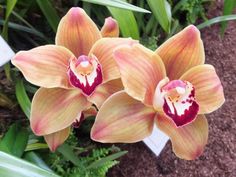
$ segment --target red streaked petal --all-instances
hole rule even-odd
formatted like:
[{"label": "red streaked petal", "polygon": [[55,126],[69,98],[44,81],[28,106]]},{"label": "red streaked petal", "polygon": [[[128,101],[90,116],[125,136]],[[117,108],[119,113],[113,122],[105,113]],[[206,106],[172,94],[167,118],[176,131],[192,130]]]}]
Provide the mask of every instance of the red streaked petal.
[{"label": "red streaked petal", "polygon": [[114,57],[119,67],[122,81],[124,85],[125,90],[129,95],[138,100],[148,105],[153,105],[153,100],[155,89],[160,80],[162,80],[165,76],[165,67],[160,57],[156,54],[150,50],[139,44],[133,44],[135,45],[121,47],[115,50]]},{"label": "red streaked petal", "polygon": [[70,87],[69,79],[68,78],[67,71],[70,59],[75,57],[69,50],[61,46],[49,45],[37,47],[28,51],[24,51],[18,52],[12,60],[11,59],[12,64],[16,66],[23,74],[26,79],[33,84],[46,88],[50,88],[57,87],[66,88]]},{"label": "red streaked petal", "polygon": [[114,94],[107,99],[100,109],[95,120],[95,122],[91,130],[91,137],[93,140],[105,143],[124,142],[130,143],[139,141],[150,135],[152,131],[154,122],[154,117],[156,116],[156,112],[151,108],[146,106],[142,103],[134,99],[128,95],[123,91],[121,91]]},{"label": "red streaked petal", "polygon": [[130,38],[103,38],[99,40],[98,40],[92,48],[90,52],[89,56],[93,55],[96,56],[100,64],[101,64],[103,76],[103,81],[104,83],[109,81],[112,80],[117,79],[120,77],[120,73],[116,63],[113,56],[114,49],[122,45],[132,45],[137,43],[137,41],[133,40]]},{"label": "red streaked petal", "polygon": [[83,94],[78,90],[71,90],[56,88],[48,89],[44,88],[40,88],[35,94],[32,101],[32,104],[30,120],[31,128],[35,134],[39,136],[44,135],[51,134],[66,128],[66,127],[70,126],[73,122],[83,110],[87,109],[91,104],[87,100]]},{"label": "red streaked petal", "polygon": [[164,116],[159,115],[156,122],[159,129],[169,136],[171,141],[173,150],[176,155],[177,156],[182,159],[191,160],[193,160],[200,156],[203,152],[204,148],[207,143],[208,137],[208,124],[206,119],[204,115],[198,115],[196,119],[192,122],[191,123],[184,126],[180,127],[177,128],[175,124],[168,118]]},{"label": "red streaked petal", "polygon": [[68,12],[60,21],[56,35],[56,45],[61,45],[67,48],[73,52],[76,57],[78,57],[81,55],[88,55],[89,52],[91,48],[96,41],[101,38],[101,35],[99,30],[96,25],[91,19],[85,12],[84,10],[78,7],[72,7]]},{"label": "red streaked petal", "polygon": [[54,133],[47,135],[44,136],[44,138],[47,143],[49,147],[52,152],[55,152],[57,148],[65,142],[65,141],[69,136],[70,131],[70,127],[68,127],[64,129]]},{"label": "red streaked petal", "polygon": [[77,88],[81,89],[84,94],[88,96],[92,94],[96,88],[96,87],[102,83],[103,79],[101,67],[98,61],[95,56],[89,57],[83,55],[76,59],[73,58],[70,63],[70,68],[68,73],[69,75],[71,85],[72,85]]},{"label": "red streaked petal", "polygon": [[119,26],[116,20],[111,17],[109,17],[105,19],[105,22],[101,30],[101,33],[103,37],[118,37],[119,35]]},{"label": "red streaked petal", "polygon": [[162,44],[156,51],[156,52],[162,59],[165,65],[166,69],[167,75],[170,80],[179,79],[181,75],[189,69],[197,65],[204,64],[205,60],[205,56],[203,44],[201,39],[199,30],[194,26],[190,25],[177,34],[172,37]]},{"label": "red streaked petal", "polygon": [[123,85],[120,79],[115,79],[117,80],[112,80],[103,84],[99,85],[96,89],[94,93],[89,97],[88,96],[88,100],[96,105],[99,110],[101,106],[108,97],[114,93],[118,91],[123,90]]},{"label": "red streaked petal", "polygon": [[220,107],[221,107],[225,100],[223,89],[221,82],[213,66],[212,65],[208,65],[204,64],[206,65],[200,65],[192,68],[185,73],[181,78],[182,80],[186,80],[192,83],[195,88],[196,98],[197,103],[198,101],[199,107],[199,113],[202,114],[210,113],[216,110]]}]

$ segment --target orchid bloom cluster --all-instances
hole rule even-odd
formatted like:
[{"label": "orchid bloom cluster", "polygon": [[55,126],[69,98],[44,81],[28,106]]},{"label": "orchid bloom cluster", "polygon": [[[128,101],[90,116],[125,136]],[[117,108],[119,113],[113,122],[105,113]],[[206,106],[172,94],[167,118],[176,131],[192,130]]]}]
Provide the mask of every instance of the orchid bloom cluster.
[{"label": "orchid bloom cluster", "polygon": [[[56,44],[41,46],[28,51],[20,51],[12,60],[13,65],[20,69],[26,79],[30,82],[41,87],[33,97],[30,121],[32,130],[36,135],[44,136],[52,152],[66,140],[69,135],[71,125],[76,121],[81,123],[82,114],[96,115],[95,122],[91,131],[91,138],[96,141],[106,143],[126,142],[131,143],[139,141],[150,135],[155,125],[170,137],[174,153],[180,158],[190,160],[197,158],[202,153],[208,138],[208,125],[204,114],[211,113],[220,107],[224,102],[224,95],[222,86],[213,66],[206,64],[203,44],[198,30],[195,26],[191,25],[169,39],[155,51],[147,49],[136,41],[129,38],[119,38],[119,28],[117,22],[112,17],[107,18],[101,32],[81,8],[71,8],[60,22],[56,36]],[[97,112],[92,105],[96,105]]]}]

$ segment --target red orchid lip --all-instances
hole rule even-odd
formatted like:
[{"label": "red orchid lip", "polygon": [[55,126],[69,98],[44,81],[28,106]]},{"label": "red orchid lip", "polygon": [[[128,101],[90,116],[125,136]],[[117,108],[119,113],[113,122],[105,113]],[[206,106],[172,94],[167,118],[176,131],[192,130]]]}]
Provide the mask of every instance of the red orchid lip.
[{"label": "red orchid lip", "polygon": [[82,90],[82,91],[86,96],[90,96],[95,90],[97,86],[101,84],[103,80],[102,73],[101,65],[100,64],[95,56],[90,57],[83,55],[77,59],[73,58],[70,63],[69,71],[68,72],[69,78],[71,85]]},{"label": "red orchid lip", "polygon": [[165,92],[164,99],[164,103],[162,107],[165,114],[173,120],[177,127],[179,127],[187,124],[191,122],[195,119],[197,115],[199,110],[199,106],[197,102],[195,100],[195,89],[192,84],[186,81],[178,80],[174,80],[169,82],[164,86],[161,88],[162,92]]}]

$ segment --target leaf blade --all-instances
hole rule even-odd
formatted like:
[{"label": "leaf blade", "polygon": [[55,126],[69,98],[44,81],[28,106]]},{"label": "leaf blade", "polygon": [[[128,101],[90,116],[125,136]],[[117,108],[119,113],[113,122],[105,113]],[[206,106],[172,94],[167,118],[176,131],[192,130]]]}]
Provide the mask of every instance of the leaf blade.
[{"label": "leaf blade", "polygon": [[148,3],[155,17],[165,31],[168,33],[170,32],[171,24],[171,8],[169,4],[166,0],[147,0]]},{"label": "leaf blade", "polygon": [[202,29],[211,25],[217,23],[221,22],[226,21],[236,20],[236,15],[227,15],[225,16],[219,16],[211,19],[198,25],[197,26],[198,29]]},{"label": "leaf blade", "polygon": [[40,8],[47,20],[54,32],[58,31],[57,30],[57,27],[59,23],[60,19],[55,9],[52,4],[49,0],[36,0],[36,1]]},{"label": "leaf blade", "polygon": [[37,177],[59,177],[59,176],[51,172],[45,170],[37,166],[23,160],[15,157],[6,153],[2,152],[0,152],[0,176],[9,177],[16,176],[17,174],[17,177],[30,177],[34,176]]},{"label": "leaf blade", "polygon": [[30,118],[31,102],[27,94],[24,86],[23,81],[22,79],[16,81],[15,91],[17,100],[21,108],[27,117]]},{"label": "leaf blade", "polygon": [[151,13],[151,12],[147,10],[133,5],[128,3],[121,0],[102,0],[104,1],[98,0],[82,0],[82,1],[91,3],[100,5],[109,6],[111,7],[124,9],[138,12],[147,13]]}]

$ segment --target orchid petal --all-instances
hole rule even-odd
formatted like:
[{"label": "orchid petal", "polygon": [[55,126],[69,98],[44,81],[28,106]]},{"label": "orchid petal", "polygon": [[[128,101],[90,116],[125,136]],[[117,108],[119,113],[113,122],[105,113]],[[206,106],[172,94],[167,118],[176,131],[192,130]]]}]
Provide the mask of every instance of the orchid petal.
[{"label": "orchid petal", "polygon": [[137,44],[131,47],[127,46],[128,47],[121,47],[114,52],[115,59],[119,67],[123,84],[127,93],[134,98],[148,105],[152,105],[155,89],[159,81],[165,77],[165,68],[163,63],[160,57],[150,50],[141,45]]},{"label": "orchid petal", "polygon": [[98,111],[97,110],[94,106],[91,106],[90,108],[84,111],[83,112],[85,118],[92,116],[96,116]]},{"label": "orchid petal", "polygon": [[109,96],[118,91],[123,90],[123,85],[120,79],[116,79],[103,84],[97,87],[97,88],[93,94],[89,97],[88,96],[88,100],[96,105],[99,110],[100,108],[103,103]]},{"label": "orchid petal", "polygon": [[145,105],[129,96],[123,90],[114,94],[105,101],[98,113],[91,131],[91,137],[93,140],[105,143],[123,142],[130,143],[139,141],[150,135],[152,131],[154,122],[154,118],[156,114],[153,109],[145,106]]},{"label": "orchid petal", "polygon": [[101,33],[103,37],[118,37],[119,35],[119,26],[116,20],[111,17],[109,17],[105,19],[105,22],[101,30]]},{"label": "orchid petal", "polygon": [[116,79],[120,77],[120,73],[118,68],[116,62],[114,61],[113,54],[114,49],[121,45],[132,45],[135,43],[137,43],[137,41],[133,40],[130,38],[103,38],[98,41],[95,44],[92,48],[90,52],[90,55],[92,55],[96,56],[100,63],[102,67],[103,75],[103,81],[104,83],[114,79]]},{"label": "orchid petal", "polygon": [[49,147],[52,152],[55,152],[57,148],[65,142],[65,141],[69,136],[70,131],[70,127],[68,127],[64,129],[54,133],[47,135],[44,136],[44,138],[47,143]]},{"label": "orchid petal", "polygon": [[76,90],[69,90],[65,89],[55,88],[50,89],[40,88],[36,93],[33,98],[32,105],[31,117],[30,119],[31,127],[34,133],[39,136],[42,135],[52,134],[65,128],[72,124],[72,123],[78,116],[83,110],[87,109],[90,105],[80,91]]},{"label": "orchid petal", "polygon": [[180,158],[188,160],[192,160],[195,159],[201,155],[207,142],[208,136],[208,124],[206,119],[204,115],[198,115],[196,119],[191,123],[184,126],[180,127],[177,128],[173,121],[166,117],[159,115],[157,119],[157,125],[159,129],[169,136],[172,143],[172,147],[175,154]]},{"label": "orchid petal", "polygon": [[180,32],[169,39],[156,50],[156,52],[162,59],[166,67],[167,75],[168,76],[170,80],[179,79],[180,76],[189,69],[197,65],[204,64],[205,58],[204,49],[202,41],[200,37],[200,33],[198,29],[194,26],[190,25]]},{"label": "orchid petal", "polygon": [[185,80],[191,82],[195,88],[195,92],[196,100],[200,107],[199,112],[201,114],[210,113],[216,110],[220,107],[221,107],[225,100],[224,95],[223,88],[221,84],[220,80],[213,66],[211,65],[205,65],[207,64],[203,65],[196,66],[187,71],[181,78],[181,80]]},{"label": "orchid petal", "polygon": [[73,52],[76,57],[78,57],[81,55],[87,55],[89,52],[91,48],[96,41],[101,38],[101,34],[96,25],[85,12],[84,10],[78,7],[72,7],[68,12],[61,20],[59,24],[56,36],[56,45],[61,45],[67,48]]},{"label": "orchid petal", "polygon": [[12,60],[12,64],[19,68],[23,74],[26,79],[30,82],[34,84],[42,87],[49,88],[57,87],[66,88],[70,87],[70,84],[68,78],[67,72],[70,59],[74,57],[74,56],[70,51],[65,48],[60,46],[50,45],[44,45],[46,46],[37,47],[31,50],[18,52]]}]

